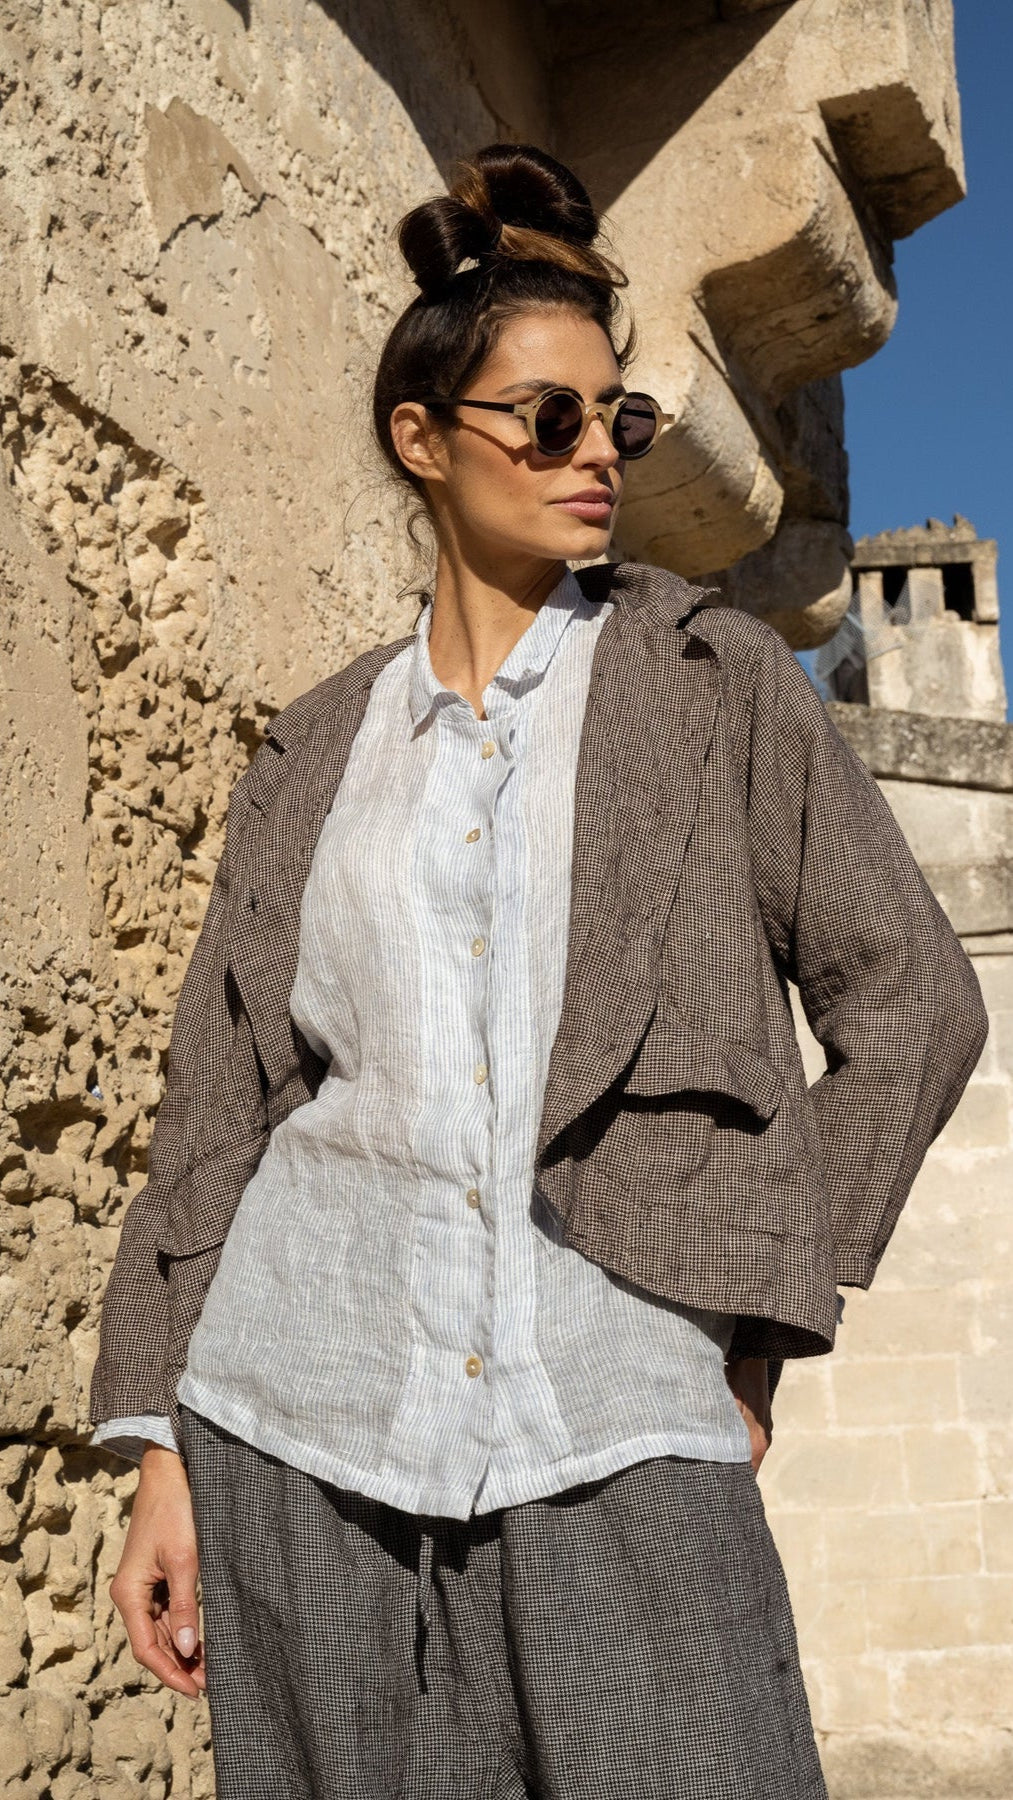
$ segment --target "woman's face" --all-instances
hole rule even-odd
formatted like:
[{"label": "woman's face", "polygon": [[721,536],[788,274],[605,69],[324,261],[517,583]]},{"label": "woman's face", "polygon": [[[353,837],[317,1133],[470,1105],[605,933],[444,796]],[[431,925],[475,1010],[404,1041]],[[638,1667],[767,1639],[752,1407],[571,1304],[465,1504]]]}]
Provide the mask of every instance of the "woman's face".
[{"label": "woman's face", "polygon": [[[532,560],[591,560],[608,546],[622,490],[625,465],[600,419],[593,418],[578,448],[563,456],[546,456],[531,444],[524,421],[517,416],[462,407],[453,411],[451,424],[436,420],[417,403],[404,403],[392,413],[392,431],[401,459],[424,479],[442,541],[449,539],[477,565],[491,555],[503,564],[526,565]],[[576,389],[585,400],[613,400],[625,388],[609,338],[599,325],[569,308],[552,306],[519,315],[504,322],[496,346],[464,391],[467,398],[524,402],[536,396],[541,388],[564,385]]]}]

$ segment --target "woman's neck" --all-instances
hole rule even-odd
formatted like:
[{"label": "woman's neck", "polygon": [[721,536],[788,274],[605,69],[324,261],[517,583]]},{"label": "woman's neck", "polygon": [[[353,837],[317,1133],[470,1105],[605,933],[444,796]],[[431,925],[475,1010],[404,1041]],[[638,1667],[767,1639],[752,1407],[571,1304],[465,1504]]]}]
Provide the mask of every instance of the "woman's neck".
[{"label": "woman's neck", "polygon": [[561,579],[567,567],[565,561],[533,557],[505,574],[502,568],[478,570],[441,550],[438,558],[429,644],[430,661],[437,679],[469,700],[479,717],[485,717],[481,697],[486,686],[535,617],[544,600]]}]

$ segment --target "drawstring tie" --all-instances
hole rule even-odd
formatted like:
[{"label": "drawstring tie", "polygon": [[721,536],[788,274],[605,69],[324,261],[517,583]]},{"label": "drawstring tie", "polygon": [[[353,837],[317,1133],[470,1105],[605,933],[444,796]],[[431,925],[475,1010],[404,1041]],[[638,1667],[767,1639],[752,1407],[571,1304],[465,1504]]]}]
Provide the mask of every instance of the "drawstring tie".
[{"label": "drawstring tie", "polygon": [[428,1632],[431,1619],[432,1593],[432,1578],[434,1547],[434,1537],[423,1521],[420,1525],[420,1540],[417,1591],[418,1614],[421,1627]]}]

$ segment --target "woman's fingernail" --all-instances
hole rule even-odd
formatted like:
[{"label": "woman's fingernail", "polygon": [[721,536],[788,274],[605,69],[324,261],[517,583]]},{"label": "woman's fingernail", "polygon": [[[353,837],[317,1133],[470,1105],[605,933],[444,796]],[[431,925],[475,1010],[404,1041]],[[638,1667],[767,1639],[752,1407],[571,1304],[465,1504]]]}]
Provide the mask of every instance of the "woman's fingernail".
[{"label": "woman's fingernail", "polygon": [[183,1657],[191,1657],[196,1649],[197,1636],[196,1631],[190,1627],[183,1627],[176,1634],[176,1645]]}]

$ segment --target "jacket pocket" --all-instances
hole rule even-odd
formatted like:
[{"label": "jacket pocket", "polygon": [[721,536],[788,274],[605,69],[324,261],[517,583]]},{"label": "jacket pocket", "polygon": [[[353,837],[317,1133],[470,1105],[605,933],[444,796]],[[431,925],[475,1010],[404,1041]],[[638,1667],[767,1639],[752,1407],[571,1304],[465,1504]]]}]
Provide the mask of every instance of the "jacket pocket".
[{"label": "jacket pocket", "polygon": [[649,1029],[624,1084],[624,1095],[651,1097],[689,1093],[724,1095],[748,1108],[764,1122],[773,1117],[785,1092],[782,1078],[769,1059],[742,1043],[710,1034],[693,1026],[658,1016]]},{"label": "jacket pocket", "polygon": [[157,1248],[171,1258],[184,1257],[221,1245],[226,1237],[242,1194],[259,1165],[269,1140],[269,1133],[265,1130],[237,1143],[224,1145],[196,1161],[173,1186],[166,1201],[165,1212],[157,1237]]}]

